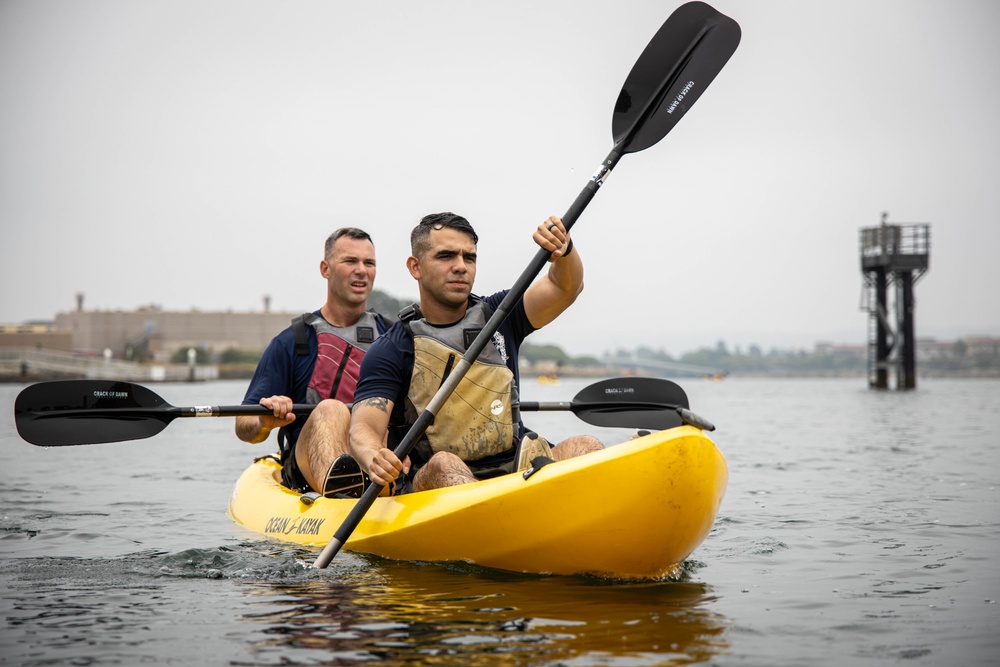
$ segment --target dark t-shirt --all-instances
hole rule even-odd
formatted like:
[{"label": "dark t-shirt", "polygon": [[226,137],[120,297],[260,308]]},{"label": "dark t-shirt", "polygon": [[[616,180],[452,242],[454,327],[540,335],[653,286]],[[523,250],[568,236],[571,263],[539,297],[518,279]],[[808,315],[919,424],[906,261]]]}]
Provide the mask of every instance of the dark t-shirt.
[{"label": "dark t-shirt", "polygon": [[[413,340],[401,323],[397,322],[371,346],[362,361],[359,381],[355,394],[355,402],[370,398],[386,398],[393,401],[394,405],[390,421],[391,426],[405,425],[405,404],[413,369]],[[535,330],[528,319],[521,299],[514,306],[494,336],[493,344],[501,348],[507,367],[513,372],[515,386],[519,386],[518,359],[518,350],[524,338]],[[509,291],[505,290],[482,299],[495,311]],[[498,344],[498,336],[502,338],[502,343]]]}]

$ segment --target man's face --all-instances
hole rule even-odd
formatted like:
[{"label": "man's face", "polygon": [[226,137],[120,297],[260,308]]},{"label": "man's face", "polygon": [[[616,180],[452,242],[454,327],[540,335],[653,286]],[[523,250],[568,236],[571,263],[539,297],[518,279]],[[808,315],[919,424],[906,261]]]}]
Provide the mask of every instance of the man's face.
[{"label": "man's face", "polygon": [[430,238],[431,247],[417,261],[411,272],[420,284],[422,294],[427,296],[448,307],[457,307],[466,303],[472,290],[476,272],[477,248],[471,236],[464,232],[449,228],[431,229]]},{"label": "man's face", "polygon": [[371,241],[355,239],[344,236],[336,241],[329,256],[321,262],[321,273],[327,279],[330,293],[337,302],[352,305],[365,304],[372,290],[376,273],[375,251]]}]

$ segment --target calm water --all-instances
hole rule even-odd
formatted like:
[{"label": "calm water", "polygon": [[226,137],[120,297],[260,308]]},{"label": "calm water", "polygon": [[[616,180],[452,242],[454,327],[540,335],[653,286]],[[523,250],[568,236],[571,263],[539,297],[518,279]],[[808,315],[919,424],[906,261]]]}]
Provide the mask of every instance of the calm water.
[{"label": "calm water", "polygon": [[[690,560],[680,581],[628,585],[576,578],[518,576],[464,566],[398,563],[342,552],[325,572],[306,569],[315,553],[265,541],[233,524],[225,512],[232,483],[254,455],[269,449],[236,441],[230,419],[175,420],[161,435],[137,442],[43,449],[21,442],[13,427],[12,404],[21,386],[0,386],[0,444],[5,454],[0,492],[1,661],[19,665],[192,664],[221,665],[411,664],[446,665],[993,665],[1000,654],[1000,511],[1000,381],[923,380],[915,393],[871,393],[861,380],[735,380],[683,382],[694,409],[720,427],[713,436],[730,464],[730,485],[715,528]],[[242,398],[244,382],[152,386],[173,405],[236,404]],[[551,438],[595,430],[567,414],[529,415],[529,424]],[[524,400],[568,400],[586,383],[564,380],[559,386],[525,383]],[[610,444],[626,433],[608,430],[597,433]]]}]

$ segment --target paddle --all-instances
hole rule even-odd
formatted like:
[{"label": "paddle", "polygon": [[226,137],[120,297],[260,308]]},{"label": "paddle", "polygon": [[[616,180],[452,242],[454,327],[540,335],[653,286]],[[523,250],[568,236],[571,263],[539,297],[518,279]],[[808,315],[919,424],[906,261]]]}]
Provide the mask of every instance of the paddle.
[{"label": "paddle", "polygon": [[519,409],[523,412],[569,410],[582,420],[595,426],[662,430],[679,426],[684,423],[709,431],[715,431],[714,425],[689,410],[687,395],[680,386],[668,380],[658,378],[638,377],[610,378],[593,384],[579,391],[571,402],[522,402]]},{"label": "paddle", "polygon": [[[271,411],[260,405],[174,407],[145,386],[126,382],[91,380],[71,380],[37,383],[24,389],[15,400],[15,425],[20,436],[29,443],[42,446],[94,444],[148,438],[160,432],[175,419],[187,417],[224,417],[269,415]],[[654,378],[621,378],[600,381],[582,389],[571,402],[530,402],[521,404],[521,411],[571,411],[584,421],[596,426],[664,430],[685,422],[704,428],[707,423],[685,415],[688,402],[683,389],[671,381]],[[314,405],[295,404],[292,412],[305,417],[312,412]]]},{"label": "paddle", "polygon": [[[562,218],[565,229],[570,230],[622,156],[648,148],[664,137],[686,113],[720,71],[738,46],[741,32],[736,22],[701,2],[688,2],[673,12],[640,55],[624,84],[615,106],[612,124],[614,147]],[[400,460],[404,459],[423,434],[515,304],[521,299],[530,284],[550,258],[551,252],[540,249],[418,418],[393,452]],[[372,484],[366,490],[314,563],[315,568],[325,568],[350,536],[381,491],[380,485]]]},{"label": "paddle", "polygon": [[[15,401],[15,422],[18,433],[29,443],[46,446],[94,444],[148,438],[160,432],[177,417],[224,417],[271,414],[267,409],[259,405],[174,407],[148,388],[131,382],[96,380],[66,380],[33,384],[21,391]],[[294,405],[295,414],[307,414],[312,411],[313,405]]]}]

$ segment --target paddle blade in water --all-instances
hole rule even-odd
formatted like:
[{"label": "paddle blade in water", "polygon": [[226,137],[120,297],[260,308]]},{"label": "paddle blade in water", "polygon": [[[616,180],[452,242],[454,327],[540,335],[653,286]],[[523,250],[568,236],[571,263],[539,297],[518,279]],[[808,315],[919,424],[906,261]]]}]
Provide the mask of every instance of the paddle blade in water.
[{"label": "paddle blade in water", "polygon": [[54,381],[27,386],[18,396],[15,402],[15,423],[19,435],[29,443],[44,446],[91,444],[147,438],[162,431],[174,416],[162,410],[170,407],[162,398],[140,385],[126,382],[82,380]]},{"label": "paddle blade in water", "polygon": [[735,21],[702,2],[689,2],[676,10],[661,27],[638,59],[626,80],[615,106],[612,127],[615,144],[622,153],[638,152],[658,142],[677,124],[725,65],[741,41],[741,29]]}]

